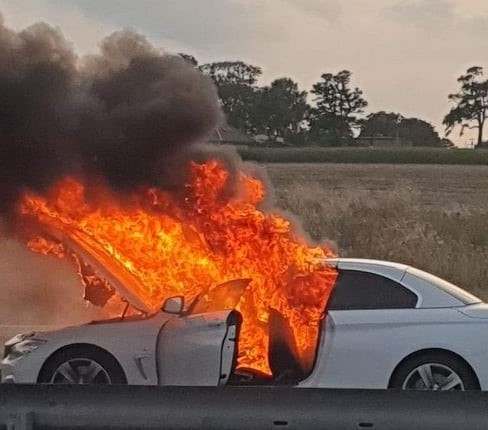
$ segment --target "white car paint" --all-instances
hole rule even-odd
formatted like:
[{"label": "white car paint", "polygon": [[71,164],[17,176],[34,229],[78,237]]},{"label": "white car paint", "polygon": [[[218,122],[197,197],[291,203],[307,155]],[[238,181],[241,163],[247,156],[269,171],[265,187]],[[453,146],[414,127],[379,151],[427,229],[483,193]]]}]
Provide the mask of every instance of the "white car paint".
[{"label": "white car paint", "polygon": [[[472,295],[440,279],[405,265],[382,261],[359,259],[330,259],[325,262],[341,271],[357,271],[376,274],[398,282],[417,296],[416,307],[409,309],[379,309],[329,310],[323,319],[315,364],[309,376],[296,385],[300,387],[359,388],[386,389],[394,370],[406,357],[423,350],[438,349],[458,355],[472,368],[483,390],[488,390],[488,343],[485,339],[488,327],[488,306]],[[225,384],[235,363],[235,343],[237,326],[226,323],[232,311],[224,310],[194,315],[181,316],[157,312],[154,316],[141,320],[91,324],[38,334],[34,337],[46,340],[39,348],[15,360],[5,357],[2,363],[2,377],[4,382],[36,382],[40,370],[45,360],[59,348],[74,343],[94,344],[110,352],[119,362],[125,373],[129,384],[157,385],[214,385]]]},{"label": "white car paint", "polygon": [[[226,321],[231,311],[221,311],[204,314],[178,317],[164,312],[160,312],[150,317],[136,321],[97,322],[50,332],[37,332],[33,338],[45,341],[34,351],[22,356],[13,358],[6,356],[2,362],[2,382],[32,383],[37,381],[43,364],[57,351],[67,346],[84,344],[97,347],[109,352],[118,362],[124,371],[128,384],[143,385],[169,384],[174,385],[197,385],[210,386],[225,382],[229,375],[233,363],[223,359],[228,368],[221,368],[221,353],[228,327]],[[225,353],[233,355],[235,344],[228,348]]]},{"label": "white car paint", "polygon": [[[483,319],[488,317],[488,305],[480,303],[480,299],[440,279],[405,265],[381,261],[358,259],[338,259],[330,261],[340,270],[362,271],[377,274],[394,280],[415,293],[418,297],[417,306],[412,309],[338,310],[329,311],[325,319],[319,346],[317,363],[311,375],[299,385],[305,387],[356,388],[384,389],[388,387],[389,381],[397,365],[412,353],[429,349],[440,349],[452,352],[462,357],[473,369],[483,390],[488,390],[488,342],[484,342],[488,325]],[[474,304],[467,305],[456,296],[462,296]]]}]

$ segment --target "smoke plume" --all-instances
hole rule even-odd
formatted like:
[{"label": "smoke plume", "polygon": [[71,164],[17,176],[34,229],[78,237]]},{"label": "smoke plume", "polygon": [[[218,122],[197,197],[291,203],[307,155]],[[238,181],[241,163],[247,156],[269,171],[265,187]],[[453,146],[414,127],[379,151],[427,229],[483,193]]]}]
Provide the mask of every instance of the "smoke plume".
[{"label": "smoke plume", "polygon": [[8,29],[0,18],[0,196],[0,215],[7,215],[23,189],[43,190],[62,177],[69,175],[85,175],[101,178],[116,190],[148,185],[163,187],[175,187],[184,179],[186,168],[194,144],[204,138],[222,120],[216,91],[210,79],[178,56],[163,53],[150,44],[143,36],[127,30],[116,32],[102,41],[99,55],[79,58],[59,30],[43,23],[36,24],[18,32]]},{"label": "smoke plume", "polygon": [[[0,272],[2,276],[2,281],[0,307],[0,338],[4,335],[5,325],[50,325],[59,326],[84,322],[104,316],[102,310],[98,309],[84,301],[80,292],[80,281],[69,262],[32,253],[22,244],[15,240],[3,238],[0,242]],[[18,270],[21,264],[24,270]]]}]

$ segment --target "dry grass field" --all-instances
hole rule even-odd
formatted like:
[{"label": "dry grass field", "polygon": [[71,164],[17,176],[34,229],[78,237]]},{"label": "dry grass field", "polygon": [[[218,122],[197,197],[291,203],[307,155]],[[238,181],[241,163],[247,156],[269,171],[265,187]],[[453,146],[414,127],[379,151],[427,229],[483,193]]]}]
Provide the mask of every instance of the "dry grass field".
[{"label": "dry grass field", "polygon": [[326,239],[334,241],[341,256],[376,258],[385,259],[411,264],[445,278],[488,300],[488,166],[428,165],[321,164],[267,164],[266,169],[275,189],[275,197],[280,207],[298,215],[308,233],[316,240]]}]

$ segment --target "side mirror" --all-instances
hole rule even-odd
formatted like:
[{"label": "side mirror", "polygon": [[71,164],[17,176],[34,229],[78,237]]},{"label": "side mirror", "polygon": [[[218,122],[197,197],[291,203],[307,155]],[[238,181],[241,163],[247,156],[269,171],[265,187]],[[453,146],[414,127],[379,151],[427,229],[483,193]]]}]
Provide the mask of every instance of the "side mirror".
[{"label": "side mirror", "polygon": [[181,314],[184,308],[184,297],[182,296],[175,296],[167,299],[166,299],[162,308],[162,311],[172,314]]}]

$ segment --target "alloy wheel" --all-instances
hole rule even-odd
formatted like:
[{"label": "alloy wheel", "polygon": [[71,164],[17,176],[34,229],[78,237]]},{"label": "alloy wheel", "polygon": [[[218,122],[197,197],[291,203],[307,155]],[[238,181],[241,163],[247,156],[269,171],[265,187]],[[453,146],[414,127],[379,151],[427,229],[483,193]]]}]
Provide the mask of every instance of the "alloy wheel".
[{"label": "alloy wheel", "polygon": [[76,358],[65,361],[53,373],[50,383],[57,384],[111,384],[112,382],[109,373],[98,363],[92,359],[84,358]]},{"label": "alloy wheel", "polygon": [[408,374],[403,383],[402,389],[407,390],[443,391],[452,391],[456,390],[464,392],[465,388],[462,378],[453,369],[445,365],[438,363],[425,363],[415,368]]}]

